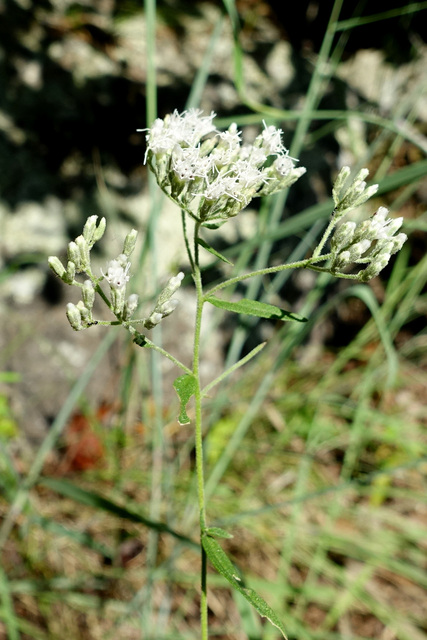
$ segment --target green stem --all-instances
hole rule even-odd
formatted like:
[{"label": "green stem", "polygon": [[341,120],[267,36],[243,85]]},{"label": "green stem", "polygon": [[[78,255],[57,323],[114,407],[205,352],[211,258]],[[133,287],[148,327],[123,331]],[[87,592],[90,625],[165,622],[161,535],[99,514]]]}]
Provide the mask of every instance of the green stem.
[{"label": "green stem", "polygon": [[194,271],[194,262],[189,243],[187,231],[186,214],[185,210],[181,209],[181,216],[183,231],[184,239],[187,253],[191,267],[193,273]]},{"label": "green stem", "polygon": [[167,358],[180,368],[187,374],[192,375],[192,371],[176,358],[171,354],[159,346],[152,342],[144,336],[144,347],[150,348],[166,357]]},{"label": "green stem", "polygon": [[[196,381],[195,390],[195,435],[196,467],[200,524],[200,532],[202,537],[207,527],[206,518],[203,457],[202,412],[201,402],[202,398],[200,379],[200,342],[202,313],[204,301],[202,280],[199,262],[199,251],[198,238],[200,223],[196,223],[194,231],[194,249],[193,276],[195,284],[197,297],[197,303],[195,325],[193,360],[193,375]],[[202,546],[201,548],[201,602],[200,606],[201,622],[201,636],[202,640],[208,640],[207,578],[207,559]]]},{"label": "green stem", "polygon": [[242,281],[253,277],[275,273],[289,269],[304,268],[308,268],[317,271],[325,271],[329,273],[329,270],[314,266],[313,262],[318,262],[328,260],[331,256],[331,254],[324,254],[323,256],[311,257],[307,259],[287,264],[261,269],[229,279],[217,285],[208,291],[204,296],[204,300],[218,291]]},{"label": "green stem", "polygon": [[326,230],[325,231],[320,242],[314,251],[312,256],[315,260],[319,256],[331,232],[337,223],[336,212],[335,210],[332,214],[331,219]]}]

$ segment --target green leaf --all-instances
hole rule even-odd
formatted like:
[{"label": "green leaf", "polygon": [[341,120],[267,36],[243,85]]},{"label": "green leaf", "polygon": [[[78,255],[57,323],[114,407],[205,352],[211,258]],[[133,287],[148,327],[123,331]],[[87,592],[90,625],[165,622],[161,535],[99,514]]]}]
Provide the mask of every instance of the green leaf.
[{"label": "green leaf", "polygon": [[186,406],[192,396],[195,392],[196,386],[196,380],[194,376],[189,374],[185,374],[175,379],[173,385],[177,393],[180,400],[180,413],[178,419],[179,424],[184,425],[190,423],[190,420],[186,412]]},{"label": "green leaf", "polygon": [[205,534],[202,538],[202,544],[207,556],[214,567],[232,586],[235,589],[252,605],[261,616],[267,618],[273,626],[275,626],[282,634],[285,639],[286,635],[283,624],[275,613],[263,599],[252,589],[243,586],[239,578],[236,574],[236,569],[217,541]]},{"label": "green leaf", "polygon": [[216,223],[210,223],[204,222],[203,221],[202,226],[211,230],[217,230],[221,227],[222,227],[226,220],[221,221]]},{"label": "green leaf", "polygon": [[228,539],[233,538],[233,535],[229,533],[223,529],[218,527],[210,527],[206,530],[206,534],[212,537],[226,538]]},{"label": "green leaf", "polygon": [[220,299],[214,296],[210,296],[205,299],[215,307],[236,313],[256,316],[258,317],[270,319],[279,319],[283,321],[289,321],[306,322],[307,319],[297,314],[286,311],[273,305],[252,300],[246,299],[242,299],[237,302],[232,302]]},{"label": "green leaf", "polygon": [[229,265],[234,266],[232,262],[230,261],[224,256],[207,243],[207,242],[200,238],[197,238],[197,240],[198,244],[213,255]]}]

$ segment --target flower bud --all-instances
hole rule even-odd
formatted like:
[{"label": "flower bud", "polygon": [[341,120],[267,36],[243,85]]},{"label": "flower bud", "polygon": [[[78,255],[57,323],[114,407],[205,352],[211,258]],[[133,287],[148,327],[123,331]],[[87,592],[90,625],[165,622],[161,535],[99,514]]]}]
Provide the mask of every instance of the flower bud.
[{"label": "flower bud", "polygon": [[68,245],[67,253],[69,261],[73,262],[76,273],[81,271],[81,255],[79,249],[75,241],[71,241]]},{"label": "flower bud", "polygon": [[97,228],[96,223],[98,218],[97,214],[88,218],[84,226],[83,232],[83,236],[87,243],[90,249],[92,248],[96,241],[100,239],[104,233],[106,226],[106,222],[105,218],[102,218]]},{"label": "flower bud", "polygon": [[353,241],[357,242],[361,240],[365,239],[374,240],[376,235],[375,230],[372,226],[372,219],[365,220],[357,225],[354,236]]},{"label": "flower bud", "polygon": [[149,330],[154,328],[157,324],[159,324],[163,317],[161,313],[153,312],[148,319],[145,320],[143,324],[145,328]]},{"label": "flower bud", "polygon": [[55,256],[50,256],[48,259],[48,263],[53,272],[62,279],[66,276],[66,270],[61,261]]},{"label": "flower bud", "polygon": [[340,171],[334,183],[332,192],[335,206],[337,206],[340,200],[340,194],[343,188],[346,181],[350,175],[351,171],[349,166],[343,166]]},{"label": "flower bud", "polygon": [[379,186],[378,184],[371,185],[370,187],[366,187],[366,183],[363,183],[363,190],[358,193],[357,196],[355,195],[352,205],[354,208],[359,206],[375,195],[378,190]]},{"label": "flower bud", "polygon": [[386,228],[387,228],[387,233],[388,237],[390,237],[394,235],[401,227],[403,222],[403,217],[398,217],[400,218],[395,218],[390,221]]},{"label": "flower bud", "polygon": [[75,278],[76,270],[75,264],[73,261],[69,260],[67,264],[67,269],[66,280],[65,280],[68,284],[72,284]]},{"label": "flower bud", "polygon": [[86,280],[83,284],[82,291],[82,296],[85,308],[91,310],[93,306],[95,298],[95,290],[93,284],[90,280]]},{"label": "flower bud", "polygon": [[118,316],[122,316],[123,311],[125,302],[126,289],[125,286],[114,288],[111,284],[111,292],[110,290],[111,297],[112,309],[114,313]]},{"label": "flower bud", "polygon": [[393,246],[391,250],[390,249],[390,254],[393,254],[401,250],[401,249],[403,245],[406,241],[408,236],[404,233],[400,233],[392,239],[393,243]]},{"label": "flower bud", "polygon": [[132,229],[127,235],[124,242],[123,253],[126,257],[129,257],[133,251],[135,247],[137,237],[138,233],[135,229]]},{"label": "flower bud", "polygon": [[94,231],[93,235],[92,246],[96,242],[101,239],[104,234],[106,227],[106,220],[104,216],[100,221],[97,228]]},{"label": "flower bud", "polygon": [[356,227],[356,223],[350,221],[342,224],[337,228],[331,240],[331,249],[333,253],[337,253],[341,251],[344,247],[348,246],[352,241]]},{"label": "flower bud", "polygon": [[80,314],[83,326],[85,329],[84,325],[88,325],[92,320],[92,315],[90,310],[86,307],[85,303],[82,300],[77,303],[76,307],[78,310]]},{"label": "flower bud", "polygon": [[380,254],[377,258],[370,263],[365,269],[357,274],[360,281],[365,282],[377,276],[385,267],[388,263],[390,259],[390,254]]},{"label": "flower bud", "polygon": [[170,299],[162,305],[159,309],[159,313],[161,313],[162,317],[166,317],[172,313],[176,308],[180,302],[176,299]]},{"label": "flower bud", "polygon": [[371,244],[370,240],[365,239],[353,244],[349,247],[348,252],[350,255],[350,262],[354,262],[362,256],[369,248]]},{"label": "flower bud", "polygon": [[344,251],[343,251],[337,255],[333,261],[331,268],[333,272],[343,269],[346,266],[351,262],[351,256],[350,252],[348,250]]},{"label": "flower bud", "polygon": [[75,242],[78,248],[80,253],[81,264],[80,271],[84,271],[90,267],[90,253],[89,245],[85,238],[81,235],[76,238]]},{"label": "flower bud", "polygon": [[98,217],[97,215],[93,215],[89,217],[88,217],[84,226],[83,230],[83,234],[82,234],[86,241],[89,245],[93,245],[93,237],[96,227],[96,222]]},{"label": "flower bud", "polygon": [[136,294],[131,294],[125,303],[123,313],[123,320],[128,321],[126,320],[130,320],[138,305],[138,295]]},{"label": "flower bud", "polygon": [[75,331],[79,331],[84,328],[82,324],[81,315],[79,310],[76,305],[72,303],[68,303],[66,307],[66,314],[69,322],[71,326]]},{"label": "flower bud", "polygon": [[376,193],[379,185],[372,185],[368,188],[364,179],[369,175],[369,170],[365,168],[361,169],[347,189],[344,185],[350,174],[350,170],[347,166],[342,168],[333,186],[333,197],[335,205],[335,209],[336,213],[342,215],[351,209],[356,207],[362,204]]},{"label": "flower bud", "polygon": [[155,310],[158,311],[160,307],[166,303],[178,289],[180,287],[181,283],[184,278],[184,272],[179,272],[178,274],[170,279],[165,287],[159,296],[156,305]]}]

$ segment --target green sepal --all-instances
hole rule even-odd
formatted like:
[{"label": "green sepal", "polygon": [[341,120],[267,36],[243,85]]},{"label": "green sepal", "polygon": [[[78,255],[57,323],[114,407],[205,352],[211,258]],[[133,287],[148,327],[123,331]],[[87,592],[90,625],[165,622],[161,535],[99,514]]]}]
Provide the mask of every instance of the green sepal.
[{"label": "green sepal", "polygon": [[244,587],[240,579],[237,575],[237,570],[216,540],[210,536],[205,534],[201,540],[203,548],[212,565],[255,609],[261,616],[267,618],[273,626],[275,626],[282,634],[286,640],[286,635],[284,627],[277,615],[261,597],[252,589]]},{"label": "green sepal", "polygon": [[193,375],[185,374],[175,379],[173,385],[177,393],[180,400],[180,413],[178,419],[180,425],[191,423],[186,411],[186,406],[196,389],[196,379]]},{"label": "green sepal", "polygon": [[273,305],[244,298],[236,302],[232,302],[220,299],[214,296],[208,296],[205,301],[219,308],[236,313],[255,316],[262,318],[273,319],[285,321],[289,321],[306,322],[308,319],[295,313],[289,312]]},{"label": "green sepal", "polygon": [[196,238],[199,245],[216,257],[226,263],[232,266],[234,266],[232,262],[230,261],[224,256],[207,243],[207,242],[200,238]]}]

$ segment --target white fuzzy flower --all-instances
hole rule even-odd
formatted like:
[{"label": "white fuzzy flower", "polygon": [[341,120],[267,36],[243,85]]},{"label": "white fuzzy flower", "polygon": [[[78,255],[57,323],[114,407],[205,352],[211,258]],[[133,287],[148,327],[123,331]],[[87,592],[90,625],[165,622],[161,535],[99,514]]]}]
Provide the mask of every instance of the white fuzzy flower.
[{"label": "white fuzzy flower", "polygon": [[286,154],[277,157],[273,164],[275,169],[280,176],[285,177],[289,175],[294,167],[293,158]]},{"label": "white fuzzy flower", "polygon": [[130,278],[128,274],[131,265],[130,261],[123,264],[123,262],[120,258],[111,260],[107,265],[107,273],[105,274],[101,271],[102,274],[109,284],[112,289],[123,289],[126,285]]},{"label": "white fuzzy flower", "polygon": [[236,200],[240,200],[237,194],[238,188],[236,178],[229,176],[220,176],[210,184],[207,185],[202,195],[208,200],[217,200],[223,196],[227,196]]},{"label": "white fuzzy flower", "polygon": [[287,152],[282,142],[282,137],[283,131],[273,126],[267,126],[263,120],[264,129],[258,139],[261,139],[262,143],[262,147],[265,152],[269,155],[278,155]]}]

